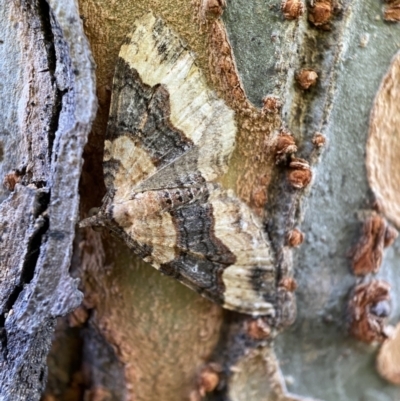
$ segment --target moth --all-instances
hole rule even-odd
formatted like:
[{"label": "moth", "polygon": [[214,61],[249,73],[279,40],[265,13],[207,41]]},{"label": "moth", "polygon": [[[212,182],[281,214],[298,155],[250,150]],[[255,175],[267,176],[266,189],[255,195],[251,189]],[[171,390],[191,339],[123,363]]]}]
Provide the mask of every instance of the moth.
[{"label": "moth", "polygon": [[80,226],[104,226],[123,239],[134,252],[157,269],[229,309],[253,315],[275,316],[276,312],[278,274],[274,264],[274,256],[260,221],[247,205],[238,199],[232,190],[224,188],[219,180],[228,170],[228,163],[234,149],[237,130],[233,111],[207,85],[205,78],[195,62],[195,56],[172,30],[160,19],[149,13],[135,22],[133,30],[122,45],[116,67],[104,153],[104,170],[107,193],[97,214],[83,221]]}]

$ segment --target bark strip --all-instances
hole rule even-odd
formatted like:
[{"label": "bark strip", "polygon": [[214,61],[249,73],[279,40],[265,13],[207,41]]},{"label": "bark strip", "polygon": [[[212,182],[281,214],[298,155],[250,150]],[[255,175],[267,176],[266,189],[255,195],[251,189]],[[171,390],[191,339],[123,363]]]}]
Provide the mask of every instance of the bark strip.
[{"label": "bark strip", "polygon": [[[69,312],[81,302],[82,295],[77,288],[77,280],[70,277],[69,270],[79,202],[78,187],[82,163],[82,153],[96,108],[95,85],[92,60],[74,1],[63,1],[61,6],[56,2],[41,0],[15,0],[9,7],[9,18],[18,22],[17,34],[22,56],[21,75],[23,80],[16,118],[10,135],[4,140],[18,143],[17,152],[5,163],[14,167],[6,176],[6,191],[2,194],[4,200],[0,205],[1,247],[0,274],[0,400],[38,400],[44,388],[47,374],[46,361],[56,318]],[[5,151],[4,158],[9,157]]]}]

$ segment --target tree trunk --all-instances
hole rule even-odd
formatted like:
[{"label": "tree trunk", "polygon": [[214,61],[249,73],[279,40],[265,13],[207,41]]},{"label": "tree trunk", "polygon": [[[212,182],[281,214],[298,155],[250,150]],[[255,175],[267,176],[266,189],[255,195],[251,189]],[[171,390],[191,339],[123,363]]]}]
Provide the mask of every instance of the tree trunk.
[{"label": "tree trunk", "polygon": [[72,247],[79,204],[78,187],[82,163],[82,153],[96,108],[92,60],[73,1],[63,3],[62,7],[39,0],[29,1],[1,2],[1,100],[2,104],[1,157],[1,171],[4,187],[1,191],[0,221],[1,231],[0,337],[1,341],[0,366],[0,399],[5,400],[34,400],[39,398],[45,387],[47,374],[46,361],[56,318],[66,314],[80,304],[83,295],[77,289],[78,282],[69,275]]},{"label": "tree trunk", "polygon": [[[400,398],[396,351],[399,334],[390,327],[399,321],[398,295],[400,283],[394,271],[400,258],[396,227],[400,228],[399,176],[398,155],[400,151],[400,55],[398,2],[315,0],[303,5],[300,0],[273,1],[215,0],[183,1],[167,0],[107,1],[79,0],[79,11],[74,1],[0,0],[1,104],[0,163],[4,186],[0,195],[0,221],[2,228],[0,299],[0,400],[27,400],[57,400],[224,400],[228,401],[355,400],[394,400]],[[134,254],[123,240],[112,237],[108,230],[76,229],[78,206],[83,219],[92,207],[100,207],[106,191],[102,160],[117,57],[136,21],[151,10],[191,53],[206,85],[233,113],[236,129],[236,143],[227,171],[217,182],[226,190],[232,190],[242,206],[263,226],[273,253],[275,288],[270,292],[275,316],[255,316],[224,309],[148,265]],[[49,374],[46,391],[46,361],[57,317],[58,321],[48,360]],[[93,65],[86,36],[96,64],[97,114]],[[79,189],[83,148],[90,130]],[[256,284],[262,287],[262,278],[255,277]],[[297,307],[292,304],[294,287]]]}]

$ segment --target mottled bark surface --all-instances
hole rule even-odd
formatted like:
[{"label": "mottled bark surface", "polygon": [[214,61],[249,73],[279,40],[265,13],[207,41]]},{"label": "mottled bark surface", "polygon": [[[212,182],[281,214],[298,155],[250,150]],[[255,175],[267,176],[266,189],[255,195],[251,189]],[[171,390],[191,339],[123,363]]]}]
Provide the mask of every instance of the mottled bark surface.
[{"label": "mottled bark surface", "polygon": [[[198,400],[211,390],[206,399],[231,401],[360,400],[390,401],[400,397],[399,389],[379,377],[374,365],[378,344],[366,345],[349,337],[349,300],[355,285],[370,281],[371,276],[355,278],[349,251],[362,240],[364,222],[371,214],[399,223],[376,202],[377,193],[369,188],[365,163],[368,134],[370,147],[379,146],[379,135],[389,135],[397,147],[399,133],[396,127],[396,73],[383,80],[398,49],[400,24],[384,22],[383,3],[373,0],[332,1],[319,0],[305,4],[304,13],[284,18],[279,1],[228,1],[223,17],[243,87],[238,84],[236,96],[224,98],[232,108],[250,107],[255,115],[236,117],[242,131],[225,185],[234,189],[263,219],[277,257],[279,272],[288,273],[293,266],[297,283],[297,321],[272,341],[273,329],[262,320],[227,312],[139,261],[123,243],[115,240],[106,232],[80,231],[72,271],[82,279],[83,306],[59,324],[49,361],[50,379],[44,400]],[[13,192],[3,192],[1,221],[15,229],[2,235],[12,258],[18,254],[23,263],[13,265],[6,256],[0,284],[0,298],[4,328],[1,335],[3,349],[19,354],[19,359],[2,355],[7,369],[0,372],[7,394],[17,387],[24,396],[5,399],[38,399],[45,375],[15,375],[13,368],[43,367],[55,318],[77,304],[78,297],[67,274],[77,205],[76,184],[80,166],[80,153],[92,109],[91,69],[84,50],[76,65],[73,48],[82,41],[73,33],[78,21],[68,19],[69,3],[58,2],[52,18],[34,20],[35,10],[43,17],[47,2],[33,3],[40,8],[24,9],[25,1],[3,8],[5,39],[0,47],[6,56],[0,66],[6,78],[0,87],[4,118],[1,172],[9,189],[18,180]],[[218,50],[224,35],[222,23],[201,25],[194,17],[198,2],[165,0],[105,1],[80,0],[80,15],[97,64],[99,110],[86,151],[85,166],[81,182],[82,218],[92,206],[99,206],[105,192],[101,162],[114,68],[119,49],[134,20],[150,9],[162,18],[190,45],[208,82],[223,97],[228,95],[227,78],[235,79],[229,48],[221,55]],[[399,319],[399,282],[396,265],[400,259],[399,241],[384,250],[382,237],[378,246],[383,262],[374,278],[390,283],[391,324]],[[267,151],[279,128],[292,132],[300,159],[275,167]],[[61,162],[69,173],[57,178],[60,128],[76,134],[75,156]],[[379,113],[380,130],[374,130],[376,118],[370,128],[370,113],[376,97],[375,105],[388,98],[392,106],[389,120]],[[255,118],[263,104],[278,112],[275,99],[283,104],[282,113],[265,120]],[[71,45],[67,53],[42,44],[60,37]],[[304,192],[292,186],[311,177],[306,160],[312,165],[313,184]],[[200,7],[210,3],[217,21],[222,1],[200,1]],[[63,226],[64,237],[50,235],[57,224],[51,218],[56,215]],[[380,161],[379,169],[389,176],[392,188],[397,176],[390,174],[391,167]],[[48,254],[53,256],[45,275],[40,275],[42,259]],[[21,51],[12,44],[12,32],[22,32]],[[293,264],[289,245],[301,245],[302,229],[305,241],[294,254]],[[296,0],[287,0],[284,10],[297,9]],[[266,175],[245,172],[261,165]],[[55,53],[56,64],[49,65],[48,51]],[[399,207],[395,196],[391,196],[391,211]],[[15,223],[22,215],[24,223],[21,232]],[[37,24],[14,24],[20,18]],[[57,204],[69,218],[54,211]],[[388,377],[393,377],[384,366],[379,368]],[[46,289],[42,301],[36,291]],[[221,76],[215,75],[215,67],[222,67]],[[50,253],[55,240],[59,251]],[[237,171],[245,159],[246,169]],[[388,154],[369,149],[370,154]],[[285,281],[285,286],[294,287],[294,282]],[[36,305],[33,320],[30,305]],[[66,300],[58,310],[58,300]]]},{"label": "mottled bark surface", "polygon": [[[298,317],[295,325],[277,339],[277,347],[283,371],[291,380],[289,388],[293,391],[304,394],[312,394],[326,400],[370,400],[387,401],[399,398],[399,388],[387,383],[379,377],[375,368],[375,358],[378,347],[359,343],[348,335],[348,316],[346,311],[351,291],[357,280],[351,272],[351,261],[348,257],[349,250],[356,244],[361,234],[365,211],[373,209],[374,197],[368,186],[366,172],[366,147],[369,129],[370,114],[376,94],[395,54],[398,50],[399,25],[384,23],[382,12],[382,3],[374,1],[352,1],[344,8],[331,23],[340,28],[340,36],[335,36],[335,31],[320,32],[317,39],[310,38],[309,55],[304,61],[313,65],[324,74],[329,69],[331,55],[337,52],[337,62],[331,82],[323,77],[320,82],[330,96],[331,101],[327,103],[323,92],[318,91],[322,96],[313,96],[313,104],[296,101],[297,106],[288,117],[288,124],[295,133],[305,139],[312,135],[314,130],[320,130],[327,136],[327,147],[316,167],[314,185],[302,208],[303,222],[301,227],[306,236],[305,243],[294,255],[296,276],[299,286],[297,291]],[[383,262],[377,277],[391,283],[392,311],[389,320],[395,324],[399,318],[399,277],[397,273],[400,252],[398,240],[384,252]],[[304,152],[308,146],[305,140]]]},{"label": "mottled bark surface", "polygon": [[[283,121],[296,138],[300,156],[314,163],[314,185],[302,199],[288,186],[284,169],[274,174],[266,207],[266,221],[270,236],[277,250],[283,249],[287,229],[295,223],[304,220],[301,228],[305,235],[305,242],[295,254],[295,273],[298,284],[298,317],[294,326],[276,338],[275,346],[288,387],[298,394],[326,400],[353,400],[359,397],[394,397],[398,390],[379,379],[373,365],[375,348],[359,344],[347,335],[348,319],[346,310],[350,292],[355,283],[347,253],[358,241],[363,219],[359,211],[372,208],[374,200],[368,188],[365,173],[365,150],[370,110],[375,94],[396,50],[399,27],[394,24],[384,24],[380,2],[322,2],[295,21],[285,21],[277,2],[257,2],[233,1],[228,3],[223,17],[247,96],[255,106],[261,106],[263,97],[269,94],[279,97],[283,104]],[[150,8],[163,17],[188,43],[197,55],[199,65],[208,75],[210,66],[207,62],[207,41],[194,22],[192,5],[188,2],[120,2],[116,4],[101,2],[81,1],[81,8],[87,33],[93,45],[94,54],[99,66],[99,89],[101,109],[94,132],[99,138],[104,132],[113,71],[119,47],[134,20]],[[245,332],[260,338],[269,336],[261,323],[249,324],[242,316],[231,314],[217,314],[213,324],[217,333],[222,322],[218,346],[212,351],[213,341],[209,343],[209,360],[216,361],[226,369],[215,399],[248,399],[261,400],[299,398],[286,394],[278,373],[272,381],[274,368],[273,354],[268,352],[268,345],[246,338]],[[152,337],[157,333],[157,342],[166,344],[172,332],[165,332],[169,319],[178,319],[179,297],[167,298],[165,288],[186,293],[186,289],[169,280],[159,276],[140,263],[115,258],[121,245],[108,246],[103,233],[106,260],[113,260],[111,276],[118,292],[129,294],[129,303],[135,312],[135,323],[114,324],[111,295],[107,309],[105,301],[96,300],[96,314],[91,321],[96,326],[100,325],[110,342],[127,348],[130,354],[138,353],[136,343],[126,338],[121,342],[118,332],[133,332],[123,327],[133,324],[135,332],[151,326]],[[176,372],[166,380],[158,375],[152,379],[157,391],[150,391],[137,378],[148,370],[139,359],[125,371],[126,380],[134,386],[127,391],[140,399],[186,399],[189,385],[196,394],[198,365],[193,363],[186,380],[177,369],[180,363],[170,364],[170,355],[174,355],[177,361],[185,360],[179,348],[170,347],[153,354],[161,369]],[[160,313],[157,325],[153,326],[136,286],[138,271],[141,285],[147,282],[154,283],[151,299],[155,303],[155,293],[164,296],[161,302],[172,306],[173,314]],[[396,321],[395,277],[390,272],[396,258],[396,244],[386,252],[380,275],[392,282],[392,301],[394,308],[391,318]],[[318,76],[316,83],[307,90],[301,89],[295,78],[301,69],[314,70]],[[184,321],[194,330],[202,331],[202,320],[197,319],[196,302],[207,302],[194,298]],[[92,290],[110,293],[109,287],[90,279],[89,300],[96,298]],[[185,341],[182,327],[177,325],[173,335]],[[86,265],[98,272],[93,256]],[[119,278],[115,270],[117,266],[125,274]],[[124,269],[127,264],[134,264],[134,271]],[[89,206],[99,206],[92,196]],[[122,360],[133,360],[125,352]],[[85,175],[85,180],[93,180],[93,176]],[[265,352],[269,357],[270,364],[266,363]],[[193,349],[194,354],[207,356]],[[118,316],[123,313],[118,305]]]},{"label": "mottled bark surface", "polygon": [[46,359],[50,346],[56,318],[69,312],[81,302],[82,296],[77,287],[78,282],[69,275],[69,270],[79,202],[78,187],[82,163],[81,155],[95,110],[93,65],[86,41],[82,34],[82,28],[74,2],[63,2],[62,9],[52,9],[52,3],[39,1],[1,1],[1,56],[0,69],[3,76],[1,89],[2,115],[1,148],[1,171],[4,187],[1,191],[0,217],[1,235],[0,286],[0,399],[5,400],[38,400],[45,387],[47,376]]}]

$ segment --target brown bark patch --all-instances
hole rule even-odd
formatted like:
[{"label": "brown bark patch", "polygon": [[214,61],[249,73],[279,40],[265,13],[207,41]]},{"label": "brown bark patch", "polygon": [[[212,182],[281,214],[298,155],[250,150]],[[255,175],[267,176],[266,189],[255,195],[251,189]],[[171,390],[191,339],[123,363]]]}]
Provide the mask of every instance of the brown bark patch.
[{"label": "brown bark patch", "polygon": [[[199,11],[202,22],[204,22],[207,20],[214,20],[218,18],[222,15],[224,10],[226,6],[226,1],[224,0],[202,0],[199,5],[200,10]],[[197,1],[193,2],[197,4]]]},{"label": "brown bark patch", "polygon": [[286,20],[293,20],[298,18],[303,14],[304,10],[304,3],[300,0],[284,0],[281,5],[281,9]]},{"label": "brown bark patch", "polygon": [[86,323],[89,318],[89,312],[87,308],[85,306],[81,305],[76,309],[68,315],[68,323],[70,327],[82,327]]},{"label": "brown bark patch", "polygon": [[400,1],[395,1],[397,2],[389,2],[392,4],[387,5],[384,10],[384,20],[391,22],[399,22],[400,20]]},{"label": "brown bark patch", "polygon": [[[258,109],[252,104],[247,97],[238,72],[232,49],[224,24],[220,18],[209,24],[207,36],[208,36],[209,71],[218,95],[226,101],[227,105],[235,111],[238,132],[235,149],[231,158],[228,172],[221,179],[222,184],[228,188],[233,188],[240,199],[248,204],[257,214],[262,215],[264,211],[263,208],[268,198],[267,187],[273,174],[274,164],[274,156],[272,147],[274,140],[274,132],[282,125],[278,112],[281,107],[281,102],[278,98],[271,96],[264,97],[264,108]],[[260,149],[264,150],[260,154]]]},{"label": "brown bark patch", "polygon": [[276,114],[281,111],[282,105],[282,101],[276,96],[271,95],[267,95],[267,96],[263,98],[263,111],[267,113],[271,113]]},{"label": "brown bark patch", "polygon": [[394,241],[398,234],[396,230],[387,223],[385,219],[378,215],[373,215],[365,219],[362,230],[362,234],[357,244],[352,251],[352,269],[354,274],[358,276],[378,272],[381,266],[384,248],[390,246]]},{"label": "brown bark patch", "polygon": [[380,280],[374,280],[370,282],[358,285],[355,288],[349,303],[349,310],[351,322],[350,327],[350,333],[359,340],[367,343],[378,342],[383,342],[387,337],[385,330],[387,319],[390,313],[390,286],[387,282]]},{"label": "brown bark patch", "polygon": [[280,282],[279,285],[281,287],[290,292],[294,292],[296,290],[297,286],[297,282],[291,277],[283,277]]},{"label": "brown bark patch", "polygon": [[305,90],[309,89],[310,87],[315,85],[317,81],[318,77],[318,75],[314,70],[310,69],[303,69],[298,72],[296,76],[296,80],[300,87]]},{"label": "brown bark patch", "polygon": [[332,0],[320,0],[315,2],[313,6],[309,8],[309,20],[314,26],[319,27],[323,27],[327,25],[330,21],[332,17],[333,13],[333,9]]},{"label": "brown bark patch", "polygon": [[3,180],[3,185],[6,189],[10,191],[14,191],[16,184],[20,182],[21,176],[15,171],[12,172],[8,174],[6,174]]},{"label": "brown bark patch", "polygon": [[292,247],[296,247],[302,244],[304,240],[304,235],[301,231],[297,229],[292,229],[287,235],[287,241],[288,245]]},{"label": "brown bark patch", "polygon": [[375,99],[371,114],[369,134],[366,151],[366,164],[369,183],[380,203],[382,211],[386,217],[392,221],[399,229],[400,225],[400,200],[399,196],[400,180],[400,104],[400,53],[397,53],[389,69],[382,82]]},{"label": "brown bark patch", "polygon": [[290,133],[286,131],[282,131],[278,137],[276,138],[274,150],[275,156],[275,160],[276,164],[279,164],[287,159],[287,156],[297,152],[297,148],[294,137]]},{"label": "brown bark patch", "polygon": [[217,387],[220,381],[220,374],[223,368],[218,364],[214,363],[210,363],[203,368],[199,376],[199,394],[203,397],[208,393],[214,391]]},{"label": "brown bark patch", "polygon": [[324,146],[326,142],[326,139],[324,135],[318,132],[316,132],[312,140],[312,142],[316,148],[320,148]]},{"label": "brown bark patch", "polygon": [[306,160],[299,158],[293,158],[289,166],[291,170],[288,175],[288,179],[292,186],[297,189],[301,189],[307,186],[311,181],[312,177],[312,173],[309,164]]},{"label": "brown bark patch", "polygon": [[247,325],[247,333],[252,339],[259,340],[263,340],[269,338],[271,335],[271,329],[269,325],[261,318],[257,318],[259,319],[254,319],[249,321]]}]

